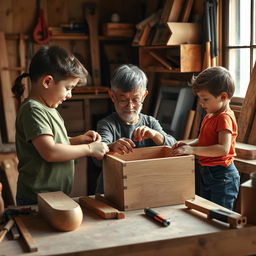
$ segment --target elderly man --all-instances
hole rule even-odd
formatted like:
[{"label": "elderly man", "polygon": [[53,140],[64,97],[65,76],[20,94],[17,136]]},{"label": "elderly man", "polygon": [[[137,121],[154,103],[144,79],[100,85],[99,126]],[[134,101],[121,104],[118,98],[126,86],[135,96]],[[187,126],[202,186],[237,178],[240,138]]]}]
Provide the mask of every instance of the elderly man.
[{"label": "elderly man", "polygon": [[[116,112],[99,121],[97,125],[97,132],[102,136],[102,141],[108,144],[110,151],[122,154],[131,152],[134,148],[166,145],[173,146],[176,142],[175,138],[165,133],[157,120],[153,117],[141,113],[143,102],[148,94],[147,87],[147,78],[144,72],[136,66],[130,64],[128,65],[121,65],[115,72],[111,81],[111,86],[110,97],[115,107]],[[96,193],[103,193],[103,183],[102,172],[99,176],[97,184]]]}]

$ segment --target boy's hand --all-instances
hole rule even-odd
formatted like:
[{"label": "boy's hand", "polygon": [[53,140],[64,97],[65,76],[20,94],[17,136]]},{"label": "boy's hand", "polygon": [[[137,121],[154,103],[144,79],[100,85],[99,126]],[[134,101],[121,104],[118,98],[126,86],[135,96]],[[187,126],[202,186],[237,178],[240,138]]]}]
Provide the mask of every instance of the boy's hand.
[{"label": "boy's hand", "polygon": [[141,126],[137,128],[134,131],[134,141],[142,141],[144,139],[152,139],[152,141],[155,136],[156,136],[157,133],[158,132],[146,126]]},{"label": "boy's hand", "polygon": [[113,143],[112,143],[109,145],[110,149],[112,152],[116,152],[123,155],[124,153],[128,153],[133,151],[133,149],[136,145],[135,144],[131,139],[127,138],[122,138],[120,139],[119,139]]},{"label": "boy's hand", "polygon": [[102,160],[104,156],[108,151],[109,153],[109,149],[106,143],[97,141],[96,141],[94,142],[93,142],[89,144],[88,145],[90,149],[90,156],[94,157],[99,160]]},{"label": "boy's hand", "polygon": [[193,147],[190,146],[185,144],[184,142],[181,146],[174,148],[172,148],[172,156],[179,156],[184,155],[193,154]]},{"label": "boy's hand", "polygon": [[89,143],[97,141],[99,141],[97,142],[101,141],[101,137],[100,134],[92,130],[90,130],[85,133],[83,135],[84,138],[83,138],[85,141],[85,143]]},{"label": "boy's hand", "polygon": [[179,141],[172,146],[172,150],[178,149],[177,148],[182,146],[187,145],[187,144],[181,141]]}]

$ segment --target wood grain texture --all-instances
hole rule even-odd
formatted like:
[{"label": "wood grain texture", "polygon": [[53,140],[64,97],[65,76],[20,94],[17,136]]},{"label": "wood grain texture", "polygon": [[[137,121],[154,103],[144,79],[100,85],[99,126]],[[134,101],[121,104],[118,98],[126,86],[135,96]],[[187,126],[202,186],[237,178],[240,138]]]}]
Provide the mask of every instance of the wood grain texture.
[{"label": "wood grain texture", "polygon": [[256,64],[255,64],[251,74],[249,85],[247,89],[246,95],[242,105],[241,111],[239,115],[238,124],[238,129],[239,131],[237,139],[238,142],[247,143],[251,129],[251,128],[253,121],[256,108],[256,93],[255,95],[256,87]]},{"label": "wood grain texture", "polygon": [[8,55],[6,41],[4,32],[0,32],[0,67],[1,89],[1,100],[3,103],[4,116],[5,120],[5,125],[7,138],[7,142],[15,142],[15,126],[16,110],[14,98],[12,93],[11,90],[12,85],[10,75],[10,71],[2,69],[9,66]]},{"label": "wood grain texture", "polygon": [[34,252],[38,251],[38,249],[37,245],[35,241],[32,237],[30,232],[28,230],[21,217],[19,216],[15,216],[14,219],[17,226],[22,236],[23,237],[26,244],[30,252]]},{"label": "wood grain texture", "polygon": [[240,185],[242,186],[240,187],[241,199],[241,214],[247,216],[248,223],[252,224],[256,224],[256,209],[255,205],[256,195],[256,187],[253,186],[251,180],[249,180]]},{"label": "wood grain texture", "polygon": [[[201,39],[201,30],[200,25],[196,23],[176,22],[167,22],[168,27],[171,33],[171,35],[167,43],[167,45],[173,45],[184,44],[188,43],[191,44],[196,43],[200,43]],[[186,31],[186,33],[183,32]]]},{"label": "wood grain texture", "polygon": [[[256,226],[247,226],[243,228],[235,229],[230,229],[228,224],[207,219],[204,214],[197,211],[190,210],[183,204],[179,205],[155,208],[154,210],[171,219],[171,226],[164,228],[153,222],[148,220],[143,214],[143,210],[127,211],[125,220],[119,221],[112,219],[106,220],[99,218],[89,211],[84,212],[85,217],[79,229],[74,232],[57,232],[50,226],[38,215],[21,216],[27,228],[37,243],[38,247],[38,253],[31,253],[28,255],[62,255],[111,256],[115,255],[122,256],[151,256],[156,255],[167,256],[194,255],[192,256],[203,255],[213,256],[220,255],[234,255],[238,256],[247,255],[252,255],[256,253],[256,244],[254,243],[256,234]],[[3,241],[0,245],[0,250],[2,255],[27,255],[25,250],[18,241],[10,241]]]},{"label": "wood grain texture", "polygon": [[58,192],[40,193],[38,195],[38,206],[39,212],[48,222],[52,226],[58,230],[63,231],[69,231],[77,229],[81,223],[83,218],[83,214],[81,209],[79,205],[73,200],[62,192],[60,191],[56,191]]},{"label": "wood grain texture", "polygon": [[254,145],[243,143],[237,142],[235,148],[237,155],[238,158],[252,160],[256,159],[256,146]]},{"label": "wood grain texture", "polygon": [[208,218],[211,218],[210,214],[210,210],[222,210],[230,214],[227,218],[227,221],[230,225],[230,227],[234,227],[243,226],[247,224],[247,220],[246,217],[239,214],[238,213],[225,208],[217,204],[210,202],[207,200],[203,198],[196,196],[195,199],[187,200],[185,201],[185,205],[190,209],[194,209],[203,213],[207,215]]},{"label": "wood grain texture", "polygon": [[125,215],[116,209],[105,203],[94,198],[92,198],[87,196],[85,197],[80,197],[79,199],[79,203],[83,208],[91,210],[95,212],[96,214],[105,219],[121,219],[125,218]]},{"label": "wood grain texture", "polygon": [[117,205],[119,210],[123,210],[142,209],[148,207],[153,207],[176,204],[182,203],[187,199],[194,198],[195,194],[194,173],[194,156],[169,157],[168,151],[170,150],[170,147],[164,146],[157,147],[139,148],[128,154],[122,155],[115,153],[109,153],[103,161],[104,187],[105,198],[116,205]]}]

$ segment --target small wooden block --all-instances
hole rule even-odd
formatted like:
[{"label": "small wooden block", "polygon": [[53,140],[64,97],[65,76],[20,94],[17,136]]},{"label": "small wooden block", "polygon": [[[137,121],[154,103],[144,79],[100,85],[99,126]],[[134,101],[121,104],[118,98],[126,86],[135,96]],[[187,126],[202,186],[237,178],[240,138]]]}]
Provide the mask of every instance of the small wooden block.
[{"label": "small wooden block", "polygon": [[238,158],[252,160],[256,159],[256,146],[244,143],[237,142],[235,147],[237,155]]},{"label": "small wooden block", "polygon": [[61,191],[56,191],[58,192],[40,193],[38,195],[38,206],[39,212],[49,223],[51,225],[58,230],[63,231],[69,231],[77,229],[81,223],[83,218],[83,214],[81,208],[78,203],[77,203],[72,199]]},{"label": "small wooden block", "polygon": [[96,199],[89,197],[80,197],[79,200],[80,205],[85,208],[88,209],[92,210],[98,215],[105,219],[121,219],[125,218],[125,217],[124,213],[120,212],[116,209],[110,206],[103,202],[99,201]]}]

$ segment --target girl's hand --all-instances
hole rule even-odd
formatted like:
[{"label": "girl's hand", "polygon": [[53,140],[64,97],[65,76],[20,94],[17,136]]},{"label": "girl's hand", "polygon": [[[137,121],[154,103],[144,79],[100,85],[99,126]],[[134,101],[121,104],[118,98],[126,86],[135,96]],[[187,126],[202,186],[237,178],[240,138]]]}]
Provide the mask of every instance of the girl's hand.
[{"label": "girl's hand", "polygon": [[104,156],[108,151],[109,153],[109,149],[106,143],[98,141],[94,141],[96,142],[93,142],[89,144],[88,145],[90,149],[90,156],[94,157],[99,160],[102,160]]},{"label": "girl's hand", "polygon": [[101,141],[101,138],[100,134],[92,130],[91,130],[87,131],[87,132],[83,134],[83,138],[85,142],[85,143],[89,143],[97,141],[99,141],[97,142]]},{"label": "girl's hand", "polygon": [[125,153],[127,153],[132,152],[134,147],[136,146],[132,140],[128,138],[122,138],[120,139],[119,139],[113,143],[112,142],[109,146],[111,151],[116,152],[123,155]]}]

